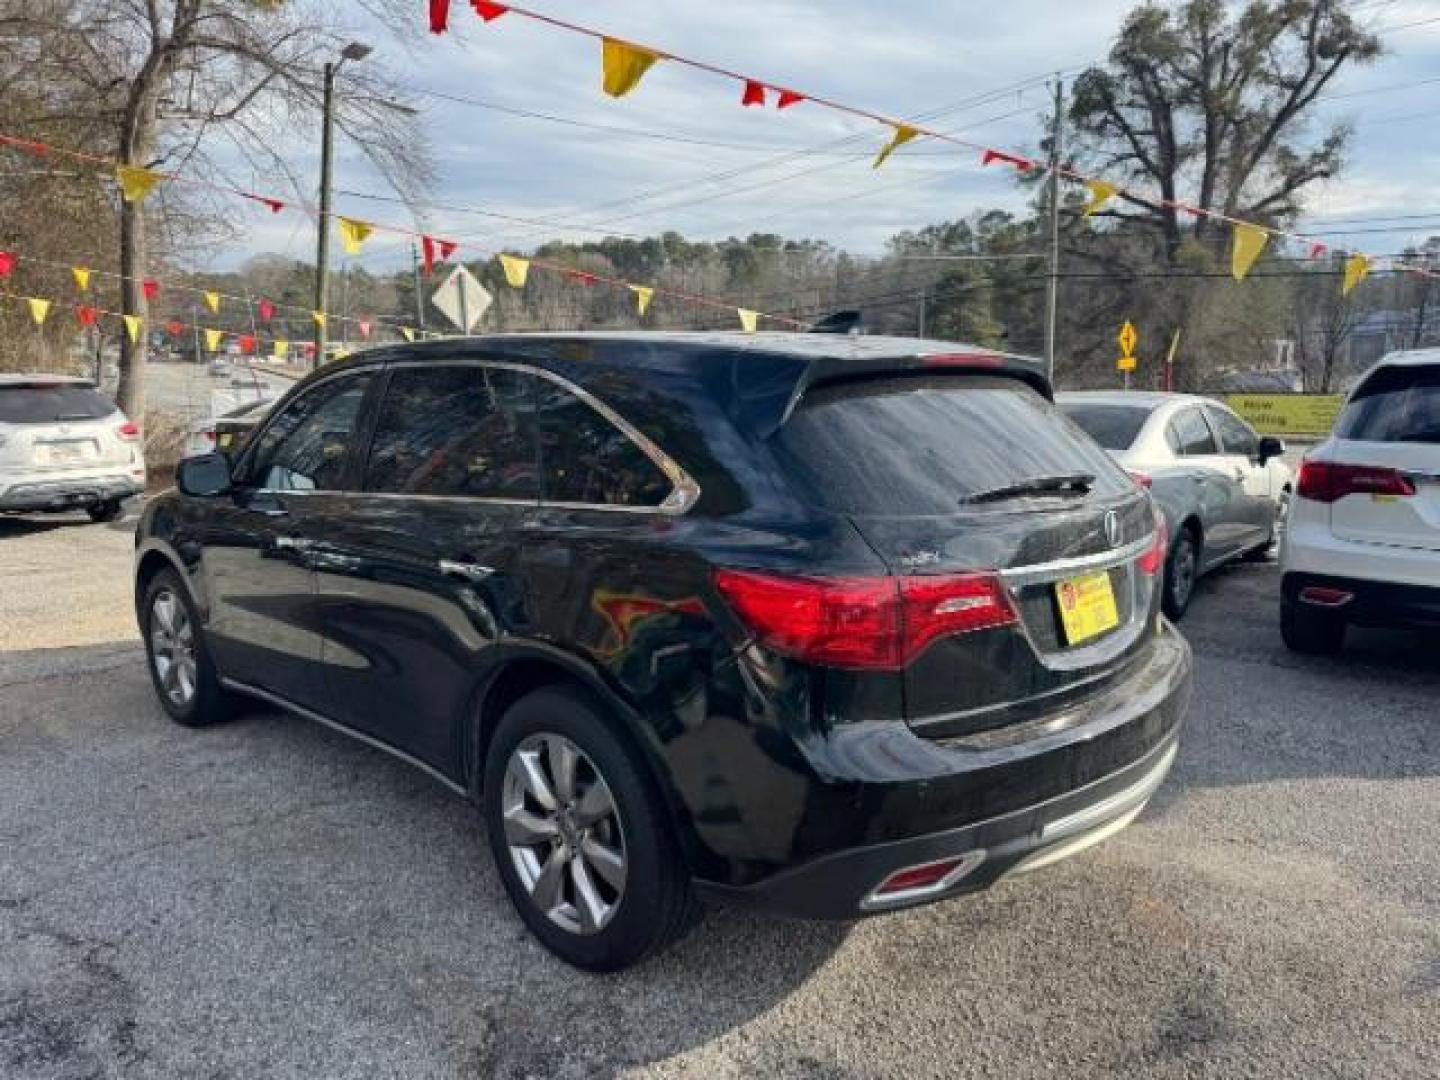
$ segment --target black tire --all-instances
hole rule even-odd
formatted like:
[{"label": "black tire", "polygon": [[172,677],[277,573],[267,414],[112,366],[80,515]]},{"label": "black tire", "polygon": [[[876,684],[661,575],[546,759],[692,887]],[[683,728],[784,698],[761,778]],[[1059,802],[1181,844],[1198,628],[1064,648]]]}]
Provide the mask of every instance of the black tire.
[{"label": "black tire", "polygon": [[1162,609],[1173,622],[1182,619],[1190,604],[1198,578],[1201,552],[1194,529],[1182,525],[1172,542],[1166,563],[1162,595]]},{"label": "black tire", "polygon": [[110,500],[88,507],[86,511],[93,523],[101,523],[113,522],[121,518],[124,512],[123,504],[118,500]]},{"label": "black tire", "polygon": [[1318,611],[1287,603],[1281,606],[1281,634],[1286,647],[1297,653],[1314,656],[1333,656],[1339,653],[1343,647],[1347,629],[1345,619],[1330,612]]},{"label": "black tire", "polygon": [[[141,600],[140,621],[151,680],[160,703],[172,720],[186,727],[205,727],[227,719],[233,710],[234,698],[220,686],[217,671],[207,645],[197,610],[179,575],[170,568],[159,572],[148,584]],[[167,597],[180,607],[189,626],[194,671],[192,683],[193,691],[184,701],[175,697],[173,684],[168,685],[157,658],[160,647],[156,632],[163,620],[157,611],[157,604]]]},{"label": "black tire", "polygon": [[[693,923],[696,909],[689,876],[678,849],[668,811],[631,742],[589,697],[577,689],[552,687],[535,691],[514,704],[501,719],[489,746],[484,766],[482,802],[491,849],[502,880],[523,922],[550,951],[573,966],[596,972],[619,971],[668,946]],[[585,758],[573,768],[570,786],[575,817],[564,819],[565,836],[519,844],[514,855],[507,835],[506,806],[558,830],[566,805],[558,799],[559,815],[549,814],[539,802],[531,802],[530,787],[513,783],[507,790],[507,770],[518,749],[548,767],[556,735],[565,740]],[[595,827],[606,827],[608,847],[619,852],[624,868],[622,890],[617,893],[592,870],[574,866],[582,857],[566,855],[589,842],[575,833],[580,809],[596,786],[595,778],[604,779],[615,813]],[[613,906],[605,921],[569,928],[557,921],[580,917],[580,882],[576,875],[583,873],[593,889],[603,886]],[[521,876],[522,863],[529,875],[543,877],[552,860],[557,860],[560,895],[548,914]],[[563,786],[552,777],[553,796]],[[517,807],[514,800],[517,789],[525,801]],[[591,778],[582,795],[581,784]]]}]

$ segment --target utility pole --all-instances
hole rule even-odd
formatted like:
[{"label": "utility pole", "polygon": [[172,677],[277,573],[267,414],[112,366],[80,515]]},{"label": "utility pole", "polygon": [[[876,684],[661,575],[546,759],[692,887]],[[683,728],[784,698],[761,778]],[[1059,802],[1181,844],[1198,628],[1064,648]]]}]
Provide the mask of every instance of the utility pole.
[{"label": "utility pole", "polygon": [[419,254],[416,247],[412,242],[412,263],[414,286],[417,329],[423,331],[425,327],[425,316],[424,312],[425,300],[422,290],[422,280]]},{"label": "utility pole", "polygon": [[[336,73],[346,61],[360,61],[370,54],[372,47],[360,42],[351,42],[342,49],[339,61],[325,63],[323,72],[322,135],[315,291],[315,311],[323,315],[328,314],[328,283],[333,151],[334,87]],[[327,333],[325,323],[317,321],[314,334],[315,366],[324,364]]]},{"label": "utility pole", "polygon": [[[317,223],[317,246],[315,294],[315,311],[323,314],[328,311],[329,248],[333,157],[333,105],[336,64],[328,61],[324,66],[321,168],[319,195],[319,215]],[[316,321],[314,337],[315,353],[314,363],[316,367],[323,365],[326,347],[327,329],[323,321]]]},{"label": "utility pole", "polygon": [[1047,376],[1053,385],[1056,367],[1056,346],[1060,268],[1060,179],[1059,172],[1062,154],[1064,91],[1062,78],[1057,72],[1054,87],[1054,111],[1049,162],[1050,257],[1045,334],[1045,353]]},{"label": "utility pole", "polygon": [[928,288],[923,286],[918,298],[919,303],[918,320],[918,337],[924,339],[926,335],[926,328],[927,302]]}]

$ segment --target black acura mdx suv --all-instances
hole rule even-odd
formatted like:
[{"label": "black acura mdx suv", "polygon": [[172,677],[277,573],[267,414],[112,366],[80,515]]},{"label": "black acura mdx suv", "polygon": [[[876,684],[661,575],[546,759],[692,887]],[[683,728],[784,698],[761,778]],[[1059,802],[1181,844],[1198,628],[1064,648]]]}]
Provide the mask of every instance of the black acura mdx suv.
[{"label": "black acura mdx suv", "polygon": [[1050,863],[1120,830],[1138,814],[1171,767],[1190,684],[1189,651],[1156,602],[1166,542],[1147,493],[1054,409],[1042,370],[1028,360],[928,341],[827,335],[580,333],[469,338],[372,351],[314,373],[286,395],[234,461],[216,454],[182,461],[176,490],[149,503],[137,530],[136,602],[151,673],[162,707],[182,725],[208,725],[250,696],[324,723],[397,755],[480,804],[500,875],[529,929],[566,961],[600,971],[629,965],[681,932],[700,898],[749,903],[808,918],[848,919],[948,897]]}]

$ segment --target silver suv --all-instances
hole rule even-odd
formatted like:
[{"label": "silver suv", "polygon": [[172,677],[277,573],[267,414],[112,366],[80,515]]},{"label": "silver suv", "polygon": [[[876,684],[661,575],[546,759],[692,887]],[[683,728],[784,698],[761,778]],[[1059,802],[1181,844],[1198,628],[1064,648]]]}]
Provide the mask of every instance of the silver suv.
[{"label": "silver suv", "polygon": [[111,521],[121,516],[123,500],[143,492],[145,485],[145,467],[139,428],[89,381],[67,376],[0,374],[0,513],[47,512],[85,509],[94,521]]}]

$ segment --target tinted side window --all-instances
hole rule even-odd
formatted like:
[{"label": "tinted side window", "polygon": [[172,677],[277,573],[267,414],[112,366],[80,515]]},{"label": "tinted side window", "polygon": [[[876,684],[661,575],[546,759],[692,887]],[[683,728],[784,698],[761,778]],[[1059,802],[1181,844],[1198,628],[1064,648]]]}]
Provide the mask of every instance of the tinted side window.
[{"label": "tinted side window", "polygon": [[1167,432],[1167,437],[1177,453],[1183,456],[1214,454],[1218,452],[1214,436],[1199,408],[1189,408],[1177,414],[1170,422],[1170,427],[1173,437]]},{"label": "tinted side window", "polygon": [[1222,409],[1212,408],[1206,410],[1207,415],[1220,437],[1224,450],[1228,454],[1240,455],[1253,458],[1258,454],[1258,437],[1252,429],[1232,414]]},{"label": "tinted side window", "polygon": [[545,501],[552,502],[648,507],[660,506],[673,490],[672,482],[634,441],[590,405],[554,382],[536,379],[535,386]]},{"label": "tinted side window", "polygon": [[354,439],[357,418],[373,374],[366,372],[333,379],[311,390],[293,402],[264,430],[246,467],[247,482],[264,489],[283,491],[334,490],[342,487],[348,451]]},{"label": "tinted side window", "polygon": [[393,372],[380,411],[365,476],[365,490],[456,497],[472,497],[538,500],[540,491],[537,446],[532,419],[533,379],[512,370],[480,366],[400,367]]}]

